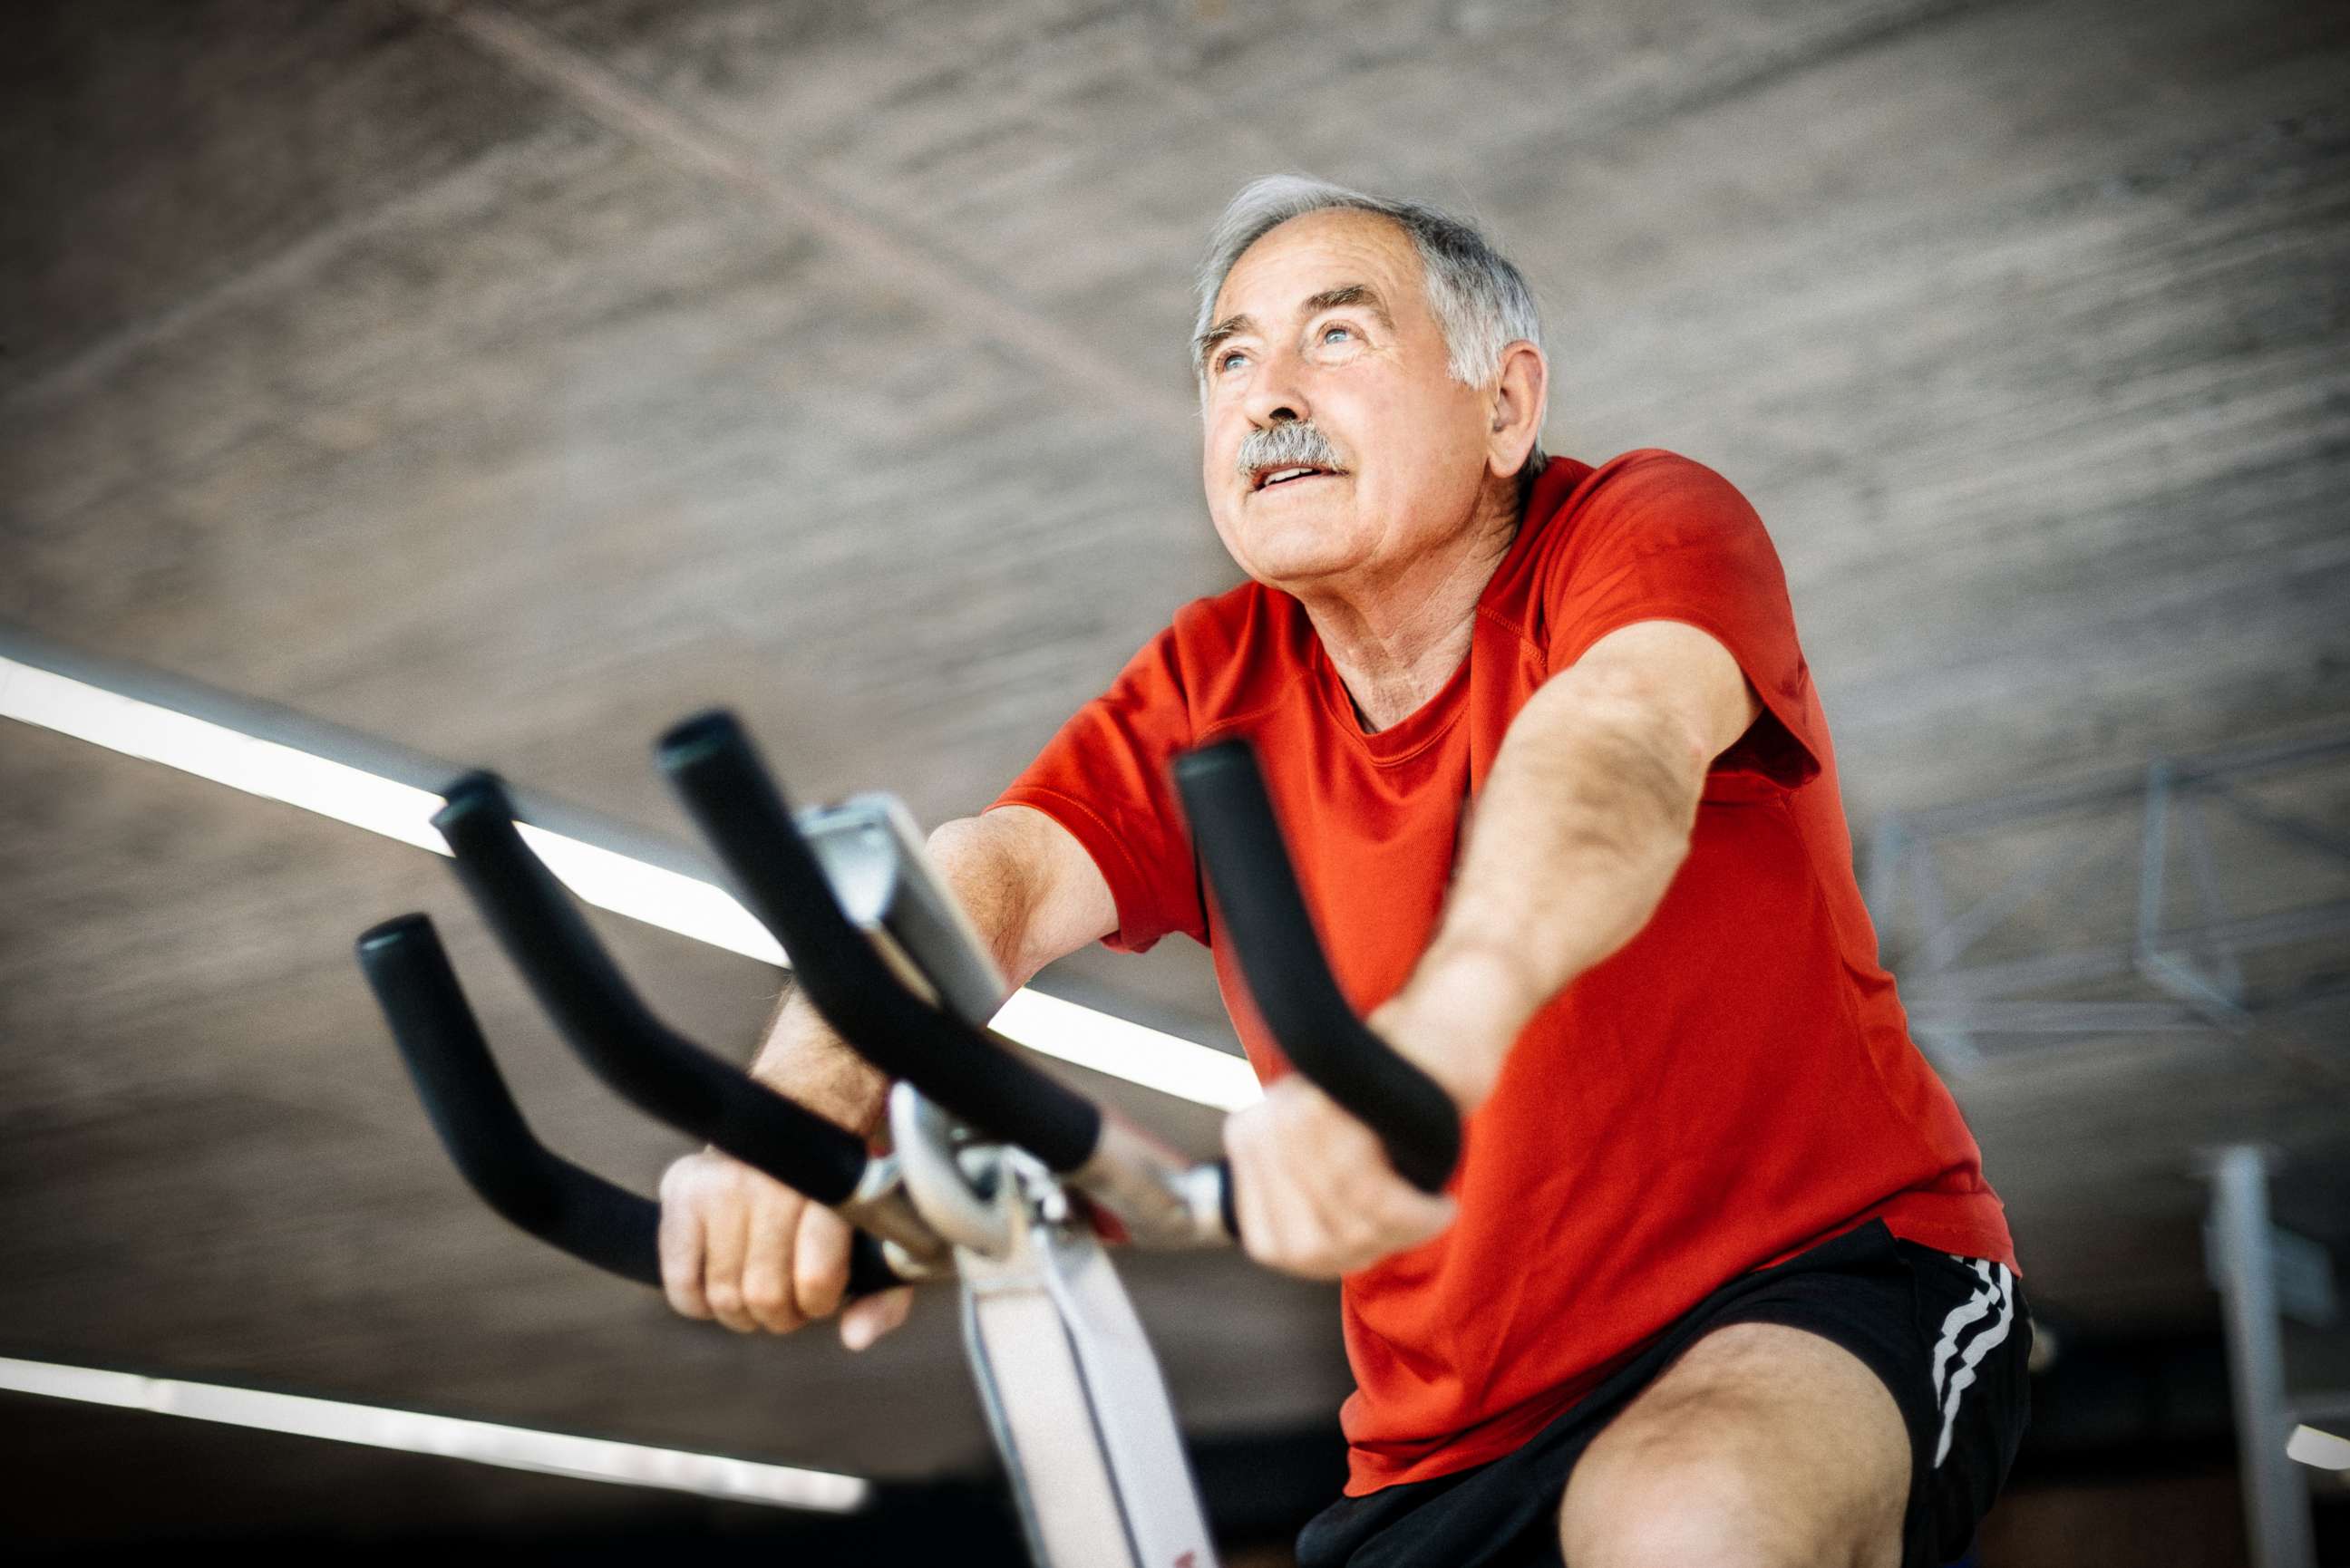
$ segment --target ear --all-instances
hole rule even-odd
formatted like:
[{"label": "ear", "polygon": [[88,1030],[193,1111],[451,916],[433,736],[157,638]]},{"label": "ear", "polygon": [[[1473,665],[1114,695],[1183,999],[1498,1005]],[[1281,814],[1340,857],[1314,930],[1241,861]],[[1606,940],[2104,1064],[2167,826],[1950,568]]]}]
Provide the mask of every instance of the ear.
[{"label": "ear", "polygon": [[1489,472],[1497,478],[1511,478],[1518,472],[1540,436],[1547,393],[1547,365],[1541,349],[1529,341],[1516,340],[1505,348],[1493,396],[1492,419],[1487,439]]}]

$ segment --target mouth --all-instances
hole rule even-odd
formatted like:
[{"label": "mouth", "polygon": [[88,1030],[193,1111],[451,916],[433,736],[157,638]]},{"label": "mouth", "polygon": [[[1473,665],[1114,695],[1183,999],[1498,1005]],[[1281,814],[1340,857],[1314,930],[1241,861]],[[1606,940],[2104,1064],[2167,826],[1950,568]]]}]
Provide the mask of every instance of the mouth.
[{"label": "mouth", "polygon": [[1341,476],[1346,471],[1310,465],[1287,465],[1259,469],[1253,472],[1251,490],[1254,493],[1299,484],[1319,478]]}]

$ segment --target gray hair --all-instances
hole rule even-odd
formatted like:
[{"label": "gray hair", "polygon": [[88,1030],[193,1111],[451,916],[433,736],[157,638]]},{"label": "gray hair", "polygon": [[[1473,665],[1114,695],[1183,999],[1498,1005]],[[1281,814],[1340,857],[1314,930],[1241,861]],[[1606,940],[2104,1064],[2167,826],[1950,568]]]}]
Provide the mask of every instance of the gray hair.
[{"label": "gray hair", "polygon": [[[1216,297],[1233,265],[1249,247],[1275,227],[1296,217],[1325,210],[1358,210],[1390,219],[1411,239],[1422,264],[1427,298],[1448,347],[1448,371],[1454,379],[1471,387],[1487,387],[1500,373],[1504,348],[1517,339],[1542,345],[1540,309],[1524,275],[1471,223],[1430,206],[1375,196],[1302,175],[1274,175],[1253,181],[1232,200],[1218,221],[1199,274],[1195,345],[1209,334]],[[1544,459],[1538,442],[1528,457],[1527,474],[1539,473]]]}]

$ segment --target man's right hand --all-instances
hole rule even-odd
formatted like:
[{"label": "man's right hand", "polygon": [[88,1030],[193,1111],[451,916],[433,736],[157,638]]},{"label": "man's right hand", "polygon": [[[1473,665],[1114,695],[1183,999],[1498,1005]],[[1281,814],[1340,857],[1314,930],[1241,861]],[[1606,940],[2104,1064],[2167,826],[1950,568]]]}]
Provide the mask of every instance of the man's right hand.
[{"label": "man's right hand", "polygon": [[[691,1318],[717,1321],[736,1333],[789,1333],[839,1308],[846,1285],[853,1230],[833,1211],[733,1158],[711,1149],[679,1159],[661,1179],[659,1244],[665,1295],[675,1311]],[[911,1288],[899,1288],[859,1300],[842,1314],[841,1338],[849,1350],[861,1350],[904,1322],[911,1304]]]},{"label": "man's right hand", "polygon": [[[738,1333],[789,1333],[839,1308],[847,1280],[852,1230],[831,1210],[723,1154],[709,1151],[677,1160],[662,1178],[659,1241],[664,1292],[676,1312],[694,1319],[714,1319]],[[1045,964],[1116,929],[1118,919],[1111,890],[1082,843],[1048,815],[1026,806],[1006,806],[941,825],[929,838],[929,853],[1015,988]],[[807,1108],[852,1131],[870,1131],[881,1119],[889,1080],[840,1040],[795,987],[786,991],[752,1074]],[[840,1314],[842,1343],[858,1351],[902,1324],[910,1307],[910,1289],[893,1289],[853,1303]]]}]

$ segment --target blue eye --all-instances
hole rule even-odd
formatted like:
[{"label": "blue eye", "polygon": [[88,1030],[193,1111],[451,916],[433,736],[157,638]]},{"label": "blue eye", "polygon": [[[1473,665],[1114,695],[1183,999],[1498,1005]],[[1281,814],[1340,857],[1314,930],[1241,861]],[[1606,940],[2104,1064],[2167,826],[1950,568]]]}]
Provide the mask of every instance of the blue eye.
[{"label": "blue eye", "polygon": [[1229,369],[1235,362],[1245,358],[1245,352],[1238,350],[1229,350],[1217,357],[1215,368],[1220,372]]},{"label": "blue eye", "polygon": [[1351,327],[1335,325],[1325,328],[1321,336],[1324,342],[1328,343],[1336,334],[1350,337],[1355,336]]}]

